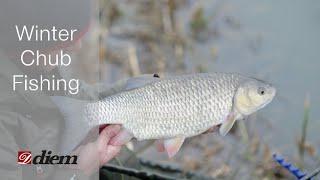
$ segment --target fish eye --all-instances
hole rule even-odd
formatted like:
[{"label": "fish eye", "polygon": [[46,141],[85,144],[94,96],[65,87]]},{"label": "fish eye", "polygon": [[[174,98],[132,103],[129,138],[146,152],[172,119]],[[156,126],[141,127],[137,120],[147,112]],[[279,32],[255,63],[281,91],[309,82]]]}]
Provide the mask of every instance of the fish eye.
[{"label": "fish eye", "polygon": [[259,95],[264,95],[266,93],[266,89],[263,87],[259,87],[257,91]]}]

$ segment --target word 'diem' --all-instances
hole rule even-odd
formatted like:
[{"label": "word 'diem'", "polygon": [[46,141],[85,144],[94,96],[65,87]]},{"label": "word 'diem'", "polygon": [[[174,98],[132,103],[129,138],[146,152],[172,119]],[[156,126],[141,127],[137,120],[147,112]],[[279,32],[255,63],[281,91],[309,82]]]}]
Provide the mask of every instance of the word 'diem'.
[{"label": "word 'diem'", "polygon": [[62,155],[52,155],[52,151],[42,150],[42,154],[40,155],[35,155],[33,158],[31,151],[18,151],[17,158],[17,163],[20,164],[24,165],[27,164],[77,164],[77,156],[75,155],[69,156],[71,155],[60,156]]}]

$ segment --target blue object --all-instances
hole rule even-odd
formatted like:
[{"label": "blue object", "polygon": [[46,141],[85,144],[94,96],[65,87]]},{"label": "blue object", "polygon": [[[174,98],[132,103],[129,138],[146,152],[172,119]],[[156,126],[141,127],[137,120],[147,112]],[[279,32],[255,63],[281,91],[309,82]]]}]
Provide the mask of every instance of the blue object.
[{"label": "blue object", "polygon": [[298,179],[300,180],[301,179],[306,176],[306,173],[302,171],[301,170],[290,163],[285,161],[284,158],[276,154],[273,154],[273,159],[278,162],[281,166],[285,168],[290,172]]}]

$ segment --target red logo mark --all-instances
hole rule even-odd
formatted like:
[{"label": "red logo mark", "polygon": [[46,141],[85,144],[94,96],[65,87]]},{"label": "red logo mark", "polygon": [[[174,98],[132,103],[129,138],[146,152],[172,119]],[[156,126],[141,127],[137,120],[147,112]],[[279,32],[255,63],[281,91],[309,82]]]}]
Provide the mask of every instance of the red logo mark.
[{"label": "red logo mark", "polygon": [[20,164],[31,164],[32,158],[31,151],[18,151],[18,156],[17,163]]}]

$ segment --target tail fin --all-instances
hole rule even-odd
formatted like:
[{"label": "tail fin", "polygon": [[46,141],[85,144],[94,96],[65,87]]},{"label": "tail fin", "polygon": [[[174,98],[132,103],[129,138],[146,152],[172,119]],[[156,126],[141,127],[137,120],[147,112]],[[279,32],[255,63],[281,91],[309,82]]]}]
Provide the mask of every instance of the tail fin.
[{"label": "tail fin", "polygon": [[64,117],[65,123],[64,129],[62,137],[61,152],[64,153],[70,153],[86,136],[92,127],[89,124],[84,114],[84,110],[85,106],[88,102],[61,96],[52,96],[51,98],[53,101],[57,106],[61,112]]}]

